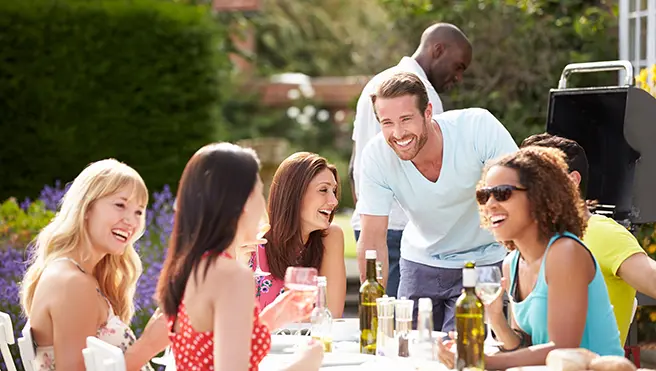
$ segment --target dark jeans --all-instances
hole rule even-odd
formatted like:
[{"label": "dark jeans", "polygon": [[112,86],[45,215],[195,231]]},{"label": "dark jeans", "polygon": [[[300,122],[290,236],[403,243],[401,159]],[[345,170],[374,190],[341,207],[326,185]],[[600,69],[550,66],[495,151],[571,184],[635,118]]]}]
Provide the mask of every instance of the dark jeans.
[{"label": "dark jeans", "polygon": [[[400,251],[401,239],[403,231],[401,230],[388,230],[387,233],[388,261],[389,266],[388,271],[388,277],[386,291],[386,295],[396,297],[400,280],[400,271],[399,267]],[[356,242],[359,239],[360,231],[354,230]]]},{"label": "dark jeans", "polygon": [[[462,291],[462,269],[455,269],[439,268],[417,263],[400,258],[400,283],[398,293],[399,297],[403,296],[416,302],[413,309],[413,323],[416,327],[418,312],[418,302],[419,298],[429,297],[432,301],[433,307],[433,323],[435,331],[442,331],[446,332],[453,331],[455,327],[455,304]],[[494,264],[501,269],[502,262]]]}]

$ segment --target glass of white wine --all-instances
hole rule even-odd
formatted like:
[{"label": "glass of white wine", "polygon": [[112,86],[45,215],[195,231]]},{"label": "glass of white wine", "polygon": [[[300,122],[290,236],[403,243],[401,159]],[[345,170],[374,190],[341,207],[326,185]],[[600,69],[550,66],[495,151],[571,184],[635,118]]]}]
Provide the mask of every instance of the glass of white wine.
[{"label": "glass of white wine", "polygon": [[[475,291],[477,295],[486,307],[499,297],[498,296],[501,289],[501,280],[502,276],[499,267],[495,266],[483,266],[481,267],[476,267],[477,277],[477,281]],[[488,314],[486,310],[485,317],[485,321],[487,329],[485,344],[491,346],[498,346],[503,344],[498,342],[493,338]]]}]

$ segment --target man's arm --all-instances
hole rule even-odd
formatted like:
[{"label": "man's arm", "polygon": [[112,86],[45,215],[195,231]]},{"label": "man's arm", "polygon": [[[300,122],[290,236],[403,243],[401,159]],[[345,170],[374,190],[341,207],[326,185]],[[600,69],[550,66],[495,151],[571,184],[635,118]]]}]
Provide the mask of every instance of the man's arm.
[{"label": "man's arm", "polygon": [[377,254],[377,260],[382,262],[383,287],[386,287],[388,275],[388,255],[387,238],[388,216],[378,216],[361,214],[361,228],[360,236],[357,243],[357,258],[361,284],[366,278],[366,269],[365,250],[376,250]]},{"label": "man's arm", "polygon": [[656,299],[656,262],[644,253],[635,253],[622,262],[616,274],[623,280],[638,291],[644,294]]},{"label": "man's arm", "polygon": [[357,142],[353,140],[352,152],[349,163],[348,172],[348,176],[350,184],[350,187],[354,204],[358,203],[357,202],[356,187],[355,188],[354,170],[355,172],[354,166],[356,154],[356,150]]}]

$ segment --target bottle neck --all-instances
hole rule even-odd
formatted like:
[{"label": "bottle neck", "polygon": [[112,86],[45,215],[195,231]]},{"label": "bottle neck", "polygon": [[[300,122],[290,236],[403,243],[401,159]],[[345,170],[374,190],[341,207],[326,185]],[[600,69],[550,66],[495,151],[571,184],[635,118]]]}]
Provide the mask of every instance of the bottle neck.
[{"label": "bottle neck", "polygon": [[376,259],[367,259],[366,262],[366,279],[369,281],[375,281],[377,280],[376,275]]},{"label": "bottle neck", "polygon": [[467,292],[471,291],[473,292],[477,282],[477,273],[475,269],[463,269],[463,287]]},{"label": "bottle neck", "polygon": [[316,305],[317,308],[325,308],[327,305],[327,294],[326,285],[322,284],[321,283],[318,287]]}]

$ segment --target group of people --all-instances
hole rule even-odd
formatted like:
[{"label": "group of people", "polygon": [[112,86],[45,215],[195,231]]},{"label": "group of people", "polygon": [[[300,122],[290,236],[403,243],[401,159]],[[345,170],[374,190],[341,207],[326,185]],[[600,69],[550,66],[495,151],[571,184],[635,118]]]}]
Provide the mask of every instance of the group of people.
[{"label": "group of people", "polygon": [[[459,81],[471,60],[472,46],[464,34],[454,25],[439,23],[427,29],[415,54],[373,78],[358,101],[353,138],[355,143],[351,162],[350,175],[357,204],[352,222],[356,234],[361,280],[364,274],[364,251],[374,248],[383,261],[383,280],[388,295],[416,300],[425,296],[432,299],[435,330],[453,331],[455,303],[462,290],[462,266],[472,260],[477,266],[496,265],[502,268],[504,289],[495,302],[487,307],[492,328],[503,345],[500,353],[486,358],[486,367],[491,369],[544,364],[546,356],[552,349],[584,347],[603,355],[623,355],[623,346],[634,314],[636,289],[656,298],[656,262],[648,257],[634,236],[625,228],[610,218],[591,214],[586,205],[588,164],[584,149],[572,140],[546,134],[534,135],[524,140],[520,149],[504,126],[485,109],[473,108],[443,112],[439,95]],[[454,356],[447,343],[439,345],[440,360],[453,366]],[[503,312],[503,291],[509,296],[508,321]]]},{"label": "group of people", "polygon": [[[456,26],[439,23],[427,29],[415,54],[374,78],[365,88],[357,106],[353,137],[355,142],[350,175],[357,204],[353,219],[362,278],[365,250],[375,249],[383,267],[383,283],[391,297],[432,298],[435,330],[451,331],[454,326],[454,306],[462,288],[463,262],[501,266],[510,301],[510,325],[505,319],[500,298],[486,308],[493,329],[505,351],[485,359],[490,369],[543,363],[550,349],[582,346],[602,354],[622,355],[636,289],[656,297],[655,263],[644,252],[632,235],[611,219],[589,213],[584,204],[588,168],[583,149],[574,142],[545,134],[528,138],[519,149],[504,126],[487,110],[475,108],[443,112],[439,94],[460,81],[472,58],[472,45]],[[124,350],[127,370],[149,370],[148,361],[170,344],[178,370],[256,370],[270,348],[271,332],[287,323],[307,319],[313,307],[302,293],[284,288],[284,274],[289,266],[315,267],[327,280],[327,304],[334,317],[342,317],[346,292],[343,231],[333,221],[340,193],[340,180],[335,167],[317,154],[302,152],[291,155],[278,167],[265,202],[257,155],[251,150],[227,143],[213,143],[198,150],[187,163],[179,182],[172,235],[155,296],[159,306],[138,340],[130,329],[137,281],[143,267],[133,245],[144,233],[148,191],[141,176],[126,164],[108,158],[89,165],[74,180],[51,223],[39,233],[22,286],[21,301],[35,340],[38,370],[84,370],[82,351],[87,336],[95,336]],[[287,370],[318,370],[323,358],[322,344],[312,344],[301,351]],[[440,360],[452,366],[454,356],[447,344],[439,344]],[[257,267],[272,274],[253,277]],[[264,218],[271,228],[260,237]]]}]

